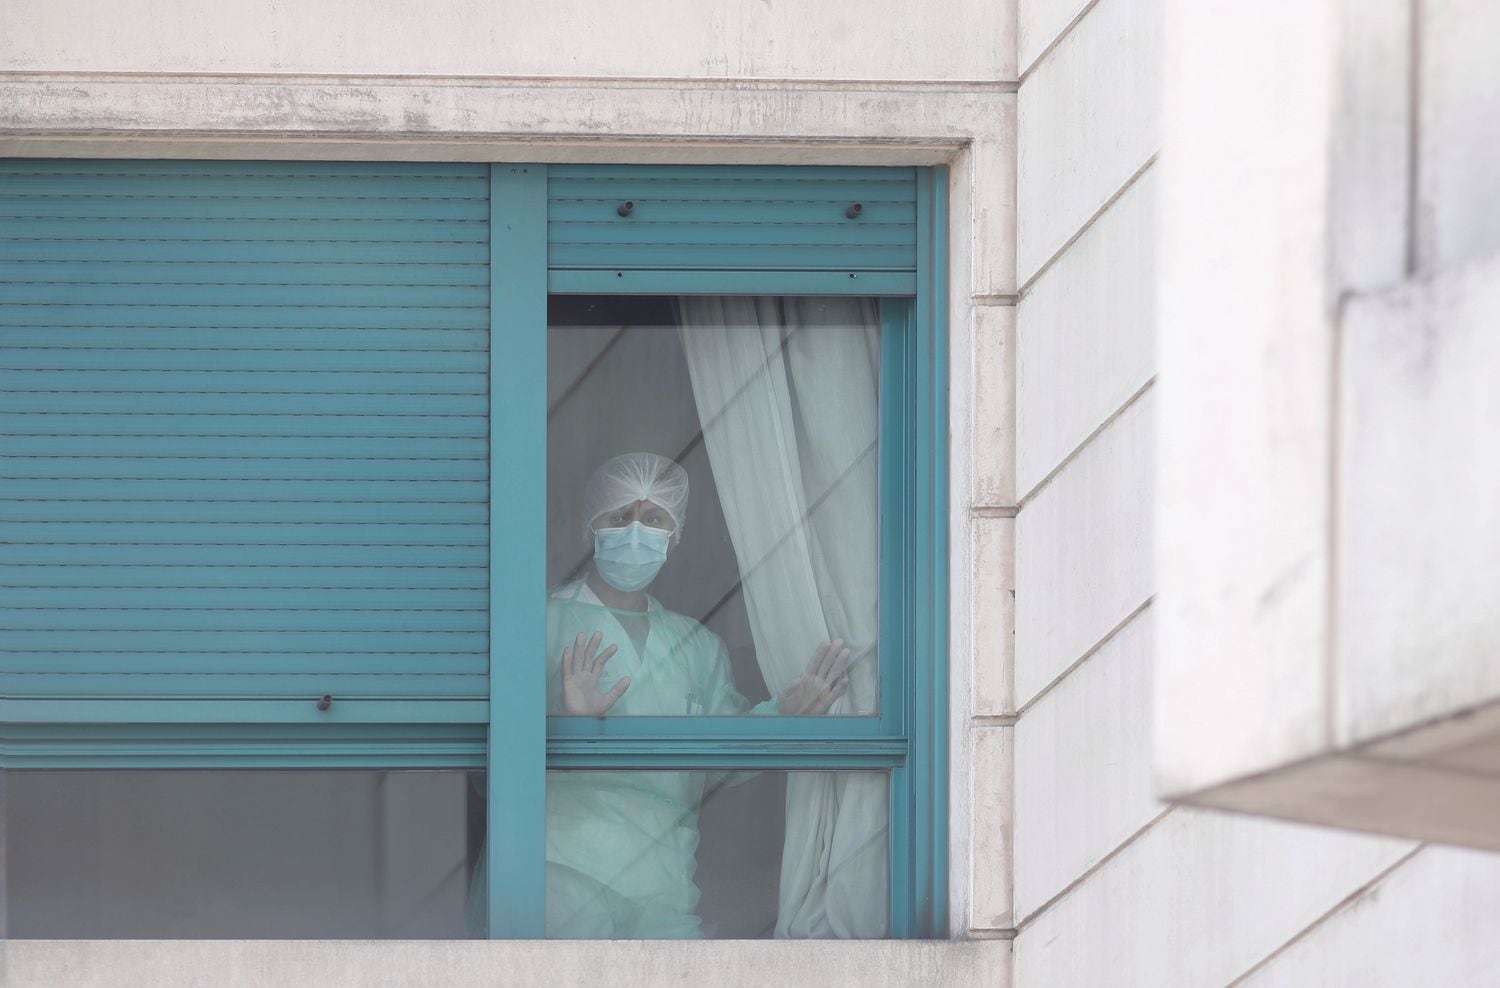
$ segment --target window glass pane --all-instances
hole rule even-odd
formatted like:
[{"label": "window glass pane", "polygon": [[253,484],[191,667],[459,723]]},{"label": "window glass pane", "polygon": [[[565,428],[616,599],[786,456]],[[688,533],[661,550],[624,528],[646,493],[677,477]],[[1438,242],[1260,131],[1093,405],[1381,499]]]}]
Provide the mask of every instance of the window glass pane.
[{"label": "window glass pane", "polygon": [[880,319],[876,301],[850,298],[556,296],[550,302],[548,352],[548,711],[555,715],[875,714],[878,706],[877,642]]},{"label": "window glass pane", "polygon": [[552,771],[548,773],[546,933],[550,938],[640,938],[885,937],[889,931],[888,774],[881,772]]},{"label": "window glass pane", "polygon": [[449,938],[466,936],[465,901],[472,852],[483,833],[482,799],[471,795],[464,771],[10,771],[5,781],[6,883],[9,935],[20,938],[154,939],[199,938]]}]

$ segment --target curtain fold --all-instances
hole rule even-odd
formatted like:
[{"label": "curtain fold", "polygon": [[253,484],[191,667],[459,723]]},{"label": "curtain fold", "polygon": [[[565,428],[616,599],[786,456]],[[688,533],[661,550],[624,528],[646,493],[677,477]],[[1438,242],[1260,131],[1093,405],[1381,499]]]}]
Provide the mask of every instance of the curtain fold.
[{"label": "curtain fold", "polygon": [[[743,592],[762,675],[774,696],[801,676],[817,645],[841,637],[852,651],[850,689],[828,715],[873,715],[878,701],[878,560],[879,306],[870,300],[686,296],[678,300],[682,339],[706,447],[731,538],[740,563]],[[880,937],[888,935],[888,782],[879,774],[797,772],[788,778],[777,937]]]}]

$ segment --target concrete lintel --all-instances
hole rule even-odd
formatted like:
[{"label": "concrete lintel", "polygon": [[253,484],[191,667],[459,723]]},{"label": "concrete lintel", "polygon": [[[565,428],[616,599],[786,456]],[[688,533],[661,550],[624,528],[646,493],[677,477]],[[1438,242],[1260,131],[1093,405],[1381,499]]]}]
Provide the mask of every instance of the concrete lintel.
[{"label": "concrete lintel", "polygon": [[784,88],[639,85],[583,80],[281,78],[277,77],[0,76],[0,155],[96,155],[251,156],[422,160],[675,161],[895,164],[946,163],[971,142],[1009,135],[1014,116],[1015,94],[994,90],[809,86]]}]

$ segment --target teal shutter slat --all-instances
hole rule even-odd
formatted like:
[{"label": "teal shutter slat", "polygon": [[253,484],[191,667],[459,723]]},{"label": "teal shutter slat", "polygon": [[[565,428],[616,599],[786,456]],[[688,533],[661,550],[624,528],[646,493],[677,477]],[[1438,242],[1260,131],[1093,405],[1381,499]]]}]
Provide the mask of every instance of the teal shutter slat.
[{"label": "teal shutter slat", "polygon": [[[485,545],[487,531],[483,525],[427,524],[394,524],[387,522],[309,522],[296,520],[267,523],[238,521],[223,524],[179,522],[152,523],[71,521],[7,522],[7,533],[16,545],[78,543],[102,544],[219,545],[268,545],[437,546]],[[79,501],[65,497],[37,499],[43,503],[65,502],[67,506],[58,508],[58,513],[72,514]],[[300,502],[276,501],[284,515],[298,511]],[[274,493],[284,493],[285,486],[272,483],[261,487]],[[55,488],[65,495],[76,491],[61,483]],[[240,490],[248,486],[240,484],[223,489]],[[195,481],[193,486],[201,490],[204,485]],[[181,485],[172,485],[171,490],[180,490]]]},{"label": "teal shutter slat", "polygon": [[409,283],[415,280],[428,285],[488,285],[488,267],[478,263],[393,263],[371,262],[340,263],[333,261],[307,262],[230,260],[159,261],[144,269],[140,261],[82,259],[56,260],[42,258],[30,260],[0,259],[0,281],[93,284],[136,284],[144,273],[161,282],[180,284],[236,284],[259,285],[303,284],[309,285],[332,284],[384,285]]},{"label": "teal shutter slat", "polygon": [[284,197],[267,188],[263,196],[181,196],[177,195],[131,196],[97,194],[86,197],[61,195],[11,195],[0,189],[0,218],[81,219],[92,221],[123,219],[132,220],[291,220],[300,223],[323,220],[334,220],[364,223],[414,219],[426,223],[449,220],[487,221],[488,198],[360,198]]},{"label": "teal shutter slat", "polygon": [[[270,652],[245,654],[253,657],[258,675],[324,675],[330,672],[371,676],[383,674],[406,675],[411,663],[410,652],[306,653]],[[127,654],[13,652],[10,663],[15,671],[57,674],[120,674],[128,671],[133,661]],[[426,675],[433,677],[452,675],[484,675],[488,666],[484,651],[468,652],[424,652],[423,665]],[[222,660],[222,653],[185,651],[158,654],[155,658],[157,672],[165,674],[198,673]],[[126,692],[138,691],[141,683],[135,682]]]},{"label": "teal shutter slat", "polygon": [[736,270],[698,270],[622,269],[590,270],[553,269],[548,276],[549,291],[566,294],[669,294],[766,295],[842,295],[907,297],[915,290],[915,272]]},{"label": "teal shutter slat", "polygon": [[177,301],[109,307],[70,304],[12,305],[0,300],[0,326],[65,328],[74,329],[101,326],[160,328],[193,328],[392,329],[488,330],[487,308],[480,306],[384,306],[290,306],[279,302],[274,292],[269,292],[256,304],[236,306],[189,305]]},{"label": "teal shutter slat", "polygon": [[125,217],[84,218],[78,217],[31,217],[4,220],[5,227],[10,236],[46,239],[143,239],[221,242],[226,224],[232,224],[238,241],[295,242],[394,241],[413,243],[431,241],[446,242],[483,243],[489,228],[481,221],[461,221],[293,219],[288,218],[168,219]]},{"label": "teal shutter slat", "polygon": [[[488,387],[485,374],[473,374],[390,370],[385,372],[289,370],[240,370],[231,368],[129,371],[125,368],[96,368],[79,371],[56,368],[0,368],[0,386],[12,393],[39,392],[174,393],[314,394],[319,395],[350,394],[372,395],[401,394],[423,397],[445,394],[483,395]],[[204,354],[204,363],[227,362],[245,364],[249,360],[228,349]]]},{"label": "teal shutter slat", "polygon": [[[340,349],[335,351],[269,350],[239,360],[262,367],[234,378],[216,367],[226,346],[205,345],[197,336],[177,340],[178,346],[163,348],[60,347],[52,345],[10,348],[5,354],[6,370],[34,370],[57,374],[69,371],[201,371],[199,384],[324,386],[346,391],[362,385],[361,390],[381,389],[394,382],[388,377],[359,376],[356,372],[387,375],[393,359],[387,350]],[[464,375],[430,380],[431,393],[474,393],[474,387],[488,385],[484,352],[409,350],[400,356],[404,374],[422,373]],[[164,381],[164,390],[190,390],[195,379],[177,373]],[[266,366],[293,364],[295,368],[280,376]],[[131,387],[140,388],[150,380],[139,375],[128,380]],[[332,376],[323,379],[304,377],[311,372],[326,372]],[[393,383],[404,385],[410,381],[403,379]]]},{"label": "teal shutter slat", "polygon": [[[486,565],[489,550],[481,542],[471,545],[456,543],[337,544],[324,542],[315,544],[305,541],[297,544],[277,543],[263,545],[236,543],[231,557],[226,554],[222,545],[191,542],[184,544],[142,544],[131,551],[131,562],[116,565],[153,566],[173,566],[224,565],[229,558],[237,566],[336,566],[369,567],[460,566]],[[0,544],[0,564],[39,565],[99,564],[101,558],[92,543],[71,543]]]},{"label": "teal shutter slat", "polygon": [[[82,673],[20,671],[0,676],[0,691],[9,694],[18,690],[53,695],[76,695],[79,678],[86,679],[88,688],[94,695],[126,699],[134,695],[157,698],[177,696],[194,697],[202,693],[203,681],[200,675],[163,674],[148,683],[140,673],[96,671]],[[415,699],[468,698],[484,694],[487,677],[483,670],[471,675],[444,673],[383,675],[363,668],[344,677],[354,685],[340,696],[341,700],[366,697],[407,697]],[[223,676],[235,678],[234,697],[309,698],[318,696],[330,672],[322,670],[316,672],[256,673],[253,685],[242,682],[242,674],[228,673]]]},{"label": "teal shutter slat", "polygon": [[[329,710],[310,718],[306,710],[315,707],[307,694],[287,693],[281,696],[244,696],[240,690],[213,703],[214,723],[307,725],[315,721],[326,730],[324,747],[348,746],[337,729],[343,725],[432,725],[434,710],[447,710],[446,721],[461,725],[482,725],[488,716],[487,703],[481,699],[455,697],[438,699],[424,696],[362,697],[332,705]],[[9,704],[10,724],[204,724],[204,708],[208,702],[173,696],[131,697],[107,696],[91,697],[70,696],[61,698],[47,697]]]},{"label": "teal shutter slat", "polygon": [[[482,525],[486,507],[483,503],[445,502],[300,502],[295,509],[295,519],[289,522],[284,503],[237,500],[207,501],[76,501],[70,506],[71,525],[101,523],[139,525],[159,522],[177,524],[230,523],[240,525],[282,525],[279,531],[262,530],[262,538],[292,534],[284,525],[338,524],[347,528],[357,539],[374,530],[348,526],[371,525],[448,525],[444,544],[482,544],[484,535],[462,530],[464,525]],[[17,523],[47,523],[54,513],[48,501],[9,501],[6,513]],[[305,531],[307,542],[339,542],[332,529]],[[205,529],[179,529],[193,540],[201,539]],[[406,530],[414,534],[446,534],[430,528]],[[394,534],[390,527],[379,529],[381,535]],[[163,536],[172,529],[156,529]]]},{"label": "teal shutter slat", "polygon": [[[834,246],[786,244],[755,246],[690,244],[622,243],[610,245],[615,263],[611,269],[671,269],[694,270],[704,263],[707,250],[717,269],[764,269],[772,262],[808,270],[828,266],[831,260],[842,262],[834,266],[837,270],[876,271],[904,271],[910,252],[906,247],[847,245]],[[560,268],[589,266],[601,255],[601,244],[557,244],[551,250],[553,263]]]},{"label": "teal shutter slat", "polygon": [[3,500],[22,499],[57,501],[92,500],[256,500],[274,502],[343,500],[385,502],[483,502],[487,487],[482,481],[358,480],[275,479],[228,479],[211,477],[182,480],[145,478],[103,479],[95,478],[5,479]]},{"label": "teal shutter slat", "polygon": [[483,308],[488,291],[482,286],[370,285],[338,285],[186,284],[166,282],[144,282],[129,284],[86,284],[76,283],[12,283],[6,297],[9,303],[109,306],[151,305],[164,297],[163,288],[170,289],[171,304],[185,306],[241,306],[288,305],[300,307],[443,308]]},{"label": "teal shutter slat", "polygon": [[[285,392],[276,394],[273,404],[264,393],[206,392],[93,392],[0,392],[0,413],[40,413],[234,416],[234,421],[224,423],[235,428],[257,416],[326,416],[329,422],[324,431],[335,431],[345,424],[334,416],[357,417],[393,414],[431,419],[472,418],[485,402],[484,395],[426,395],[405,393],[357,394],[316,394]],[[276,412],[264,411],[275,406]]]},{"label": "teal shutter slat", "polygon": [[[235,629],[232,639],[226,637],[226,629],[217,627],[206,631],[145,629],[131,630],[11,630],[5,634],[7,646],[22,651],[93,652],[151,656],[187,652],[232,656],[277,651],[299,654],[321,654],[326,652],[410,654],[419,656],[429,650],[445,652],[484,648],[488,638],[487,632],[421,632],[406,630],[371,632],[347,629],[341,632]],[[257,670],[252,665],[234,666],[228,658],[223,670],[251,677]],[[131,659],[132,665],[152,672],[147,659]]]},{"label": "teal shutter slat", "polygon": [[198,589],[217,587],[250,588],[338,588],[361,587],[405,590],[409,589],[484,590],[489,582],[485,566],[380,567],[338,566],[212,566],[194,567],[109,565],[66,566],[0,566],[0,586],[17,587],[28,584],[33,588],[68,587],[154,588],[188,586]]},{"label": "teal shutter slat", "polygon": [[482,439],[436,437],[236,436],[139,436],[114,434],[46,436],[0,435],[0,455],[58,457],[235,457],[297,459],[462,459],[483,458],[488,446]]},{"label": "teal shutter slat", "polygon": [[[306,363],[322,359],[315,351],[326,349],[349,352],[351,342],[375,348],[376,352],[399,349],[413,354],[460,351],[486,351],[489,335],[483,330],[359,329],[359,339],[352,339],[346,330],[330,329],[244,327],[233,329],[206,329],[192,326],[167,328],[92,326],[73,334],[75,349],[168,350],[197,347],[230,347],[240,349],[298,349]],[[12,327],[6,332],[9,343],[16,348],[55,348],[57,344],[55,327]]]},{"label": "teal shutter slat", "polygon": [[348,438],[383,437],[480,438],[487,436],[488,420],[465,414],[443,415],[421,414],[405,416],[390,413],[390,409],[364,414],[342,415],[308,415],[289,412],[279,402],[276,413],[248,413],[235,415],[232,421],[226,420],[227,411],[204,415],[172,411],[151,415],[140,414],[141,408],[119,414],[60,412],[49,415],[0,414],[0,433],[13,436],[99,436],[112,437],[179,436],[231,438],[248,437],[327,437]]},{"label": "teal shutter slat", "polygon": [[[115,201],[138,199],[149,201],[163,197],[162,179],[170,179],[172,200],[204,197],[219,201],[250,202],[272,200],[279,202],[324,199],[346,200],[383,199],[410,201],[411,180],[424,177],[415,174],[378,175],[317,173],[303,166],[274,173],[258,167],[256,173],[235,175],[208,174],[200,168],[172,173],[162,170],[163,161],[139,174],[90,174],[88,199],[108,198]],[[0,194],[7,198],[54,197],[80,197],[77,175],[18,173],[13,169],[0,170]],[[431,175],[425,177],[445,179],[424,186],[422,200],[452,199],[486,201],[489,193],[482,180],[465,179],[450,175]]]},{"label": "teal shutter slat", "polygon": [[439,178],[454,182],[483,185],[487,182],[487,170],[482,167],[471,167],[393,162],[294,161],[268,162],[241,161],[210,164],[198,161],[170,161],[75,159],[42,160],[10,159],[0,161],[0,179],[26,175],[53,176],[85,176],[93,178],[113,178],[129,176],[178,181],[202,178],[246,180],[291,178],[300,180],[324,178],[363,180],[374,178],[394,177],[406,180],[421,178]]},{"label": "teal shutter slat", "polygon": [[[156,480],[242,480],[279,482],[324,480],[417,482],[425,480],[482,482],[487,478],[483,460],[395,458],[331,460],[317,457],[293,458],[243,457],[154,457],[113,455],[82,457],[44,456],[7,456],[1,481],[28,481],[38,479],[76,479],[86,484],[107,480],[136,480],[144,476]],[[425,485],[419,491],[435,490],[433,486]],[[344,486],[338,490],[360,490]]]},{"label": "teal shutter slat", "polygon": [[[16,722],[309,723],[484,723],[488,718],[489,184],[486,166],[321,163],[61,162],[0,162],[0,689]],[[326,693],[336,697],[332,710],[319,713],[313,700]]]},{"label": "teal shutter slat", "polygon": [[[786,202],[767,199],[738,201],[692,199],[676,185],[642,189],[662,198],[635,200],[632,215],[619,223],[618,198],[578,200],[563,199],[553,202],[551,239],[566,242],[592,242],[614,236],[628,240],[630,230],[639,227],[695,227],[699,230],[664,231],[668,234],[701,235],[703,227],[734,230],[733,243],[904,243],[910,249],[912,237],[901,234],[913,230],[916,209],[912,203],[862,202],[848,190],[835,187],[820,189],[824,200]],[[849,206],[858,201],[863,212],[855,221],[845,214]],[[675,198],[665,198],[669,191]]]},{"label": "teal shutter slat", "polygon": [[[191,263],[218,264],[241,263],[385,264],[483,264],[488,255],[488,245],[480,242],[419,242],[385,241],[324,243],[301,241],[244,242],[163,241],[154,246],[159,263]],[[27,262],[58,261],[71,262],[110,261],[134,262],[137,252],[132,240],[99,240],[84,242],[73,240],[30,240],[26,241],[0,241],[0,260]]]},{"label": "teal shutter slat", "polygon": [[[638,166],[619,168],[569,165],[550,168],[548,192],[548,258],[553,290],[611,290],[589,278],[559,278],[569,272],[651,270],[653,292],[735,291],[735,282],[702,278],[704,272],[797,272],[805,284],[784,291],[852,291],[850,286],[817,273],[836,273],[841,279],[862,272],[914,273],[917,268],[917,170],[897,168],[729,167]],[[674,271],[699,277],[673,279]],[[621,284],[613,290],[641,290]]]},{"label": "teal shutter slat", "polygon": [[[474,590],[435,588],[303,587],[295,583],[285,587],[201,587],[192,585],[136,587],[119,587],[108,584],[88,587],[11,587],[4,600],[19,609],[90,609],[127,610],[160,608],[167,596],[173,610],[182,611],[204,608],[230,611],[288,609],[314,612],[379,607],[390,611],[435,610],[470,612],[487,604],[487,592],[482,588]],[[172,593],[166,596],[156,590],[171,589]]]}]

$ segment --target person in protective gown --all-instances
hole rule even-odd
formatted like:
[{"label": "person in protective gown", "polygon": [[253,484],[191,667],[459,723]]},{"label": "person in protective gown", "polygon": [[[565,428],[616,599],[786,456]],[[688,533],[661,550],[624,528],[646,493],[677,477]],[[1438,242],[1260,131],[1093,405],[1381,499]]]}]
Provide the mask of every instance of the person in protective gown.
[{"label": "person in protective gown", "polygon": [[[803,676],[773,699],[751,707],[734,687],[723,640],[691,618],[668,610],[646,592],[684,535],[689,488],[687,473],[675,462],[654,453],[632,453],[612,458],[592,474],[585,491],[584,534],[594,551],[585,575],[550,591],[547,609],[548,714],[572,716],[671,716],[759,714],[823,714],[846,689],[849,652],[839,641],[821,643]],[[747,775],[680,771],[567,771],[549,773],[546,801],[546,935],[563,938],[695,938],[704,935],[696,913],[699,891],[693,880],[699,836],[697,815],[707,787],[742,781]]]}]

